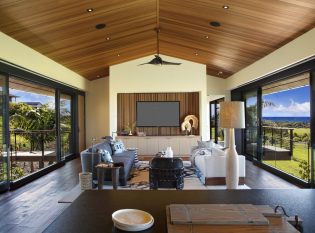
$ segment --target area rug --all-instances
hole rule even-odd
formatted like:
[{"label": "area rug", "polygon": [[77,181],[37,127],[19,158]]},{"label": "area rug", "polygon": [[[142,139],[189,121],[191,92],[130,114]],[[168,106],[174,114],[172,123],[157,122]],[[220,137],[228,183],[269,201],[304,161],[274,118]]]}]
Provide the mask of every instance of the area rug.
[{"label": "area rug", "polygon": [[[131,174],[131,178],[126,186],[119,186],[117,190],[149,190],[149,161],[139,161],[135,166]],[[195,168],[191,166],[190,161],[184,161],[184,190],[223,190],[227,187],[224,185],[207,186],[202,183],[198,177],[198,174]],[[82,191],[78,185],[72,189],[68,194],[58,201],[60,203],[70,203],[74,201],[78,197]],[[112,189],[112,186],[110,182],[105,183],[102,189]],[[240,185],[237,189],[250,189],[247,185]],[[163,189],[166,190],[168,189]]]}]

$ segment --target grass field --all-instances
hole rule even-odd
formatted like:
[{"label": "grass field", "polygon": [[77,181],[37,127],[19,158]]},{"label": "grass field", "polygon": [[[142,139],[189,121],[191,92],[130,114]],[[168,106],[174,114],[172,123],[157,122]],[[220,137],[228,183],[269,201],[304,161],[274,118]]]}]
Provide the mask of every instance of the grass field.
[{"label": "grass field", "polygon": [[[299,167],[300,162],[304,160],[308,162],[310,158],[309,157],[309,153],[311,152],[308,148],[307,144],[302,142],[294,142],[293,155],[292,159],[290,160],[274,160],[262,161],[265,163],[292,175],[293,175],[302,179],[301,174],[298,172],[303,169]],[[295,134],[296,133],[299,135],[304,135],[305,133],[309,134],[311,129],[307,128],[297,128],[293,130]]]}]

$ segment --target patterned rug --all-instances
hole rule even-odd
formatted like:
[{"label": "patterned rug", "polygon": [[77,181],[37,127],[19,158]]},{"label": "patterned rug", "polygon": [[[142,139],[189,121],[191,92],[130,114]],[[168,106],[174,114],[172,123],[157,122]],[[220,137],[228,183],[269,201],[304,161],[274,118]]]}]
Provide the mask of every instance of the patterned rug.
[{"label": "patterned rug", "polygon": [[[149,161],[139,161],[133,169],[131,174],[131,178],[126,186],[119,186],[118,189],[121,190],[149,190]],[[226,185],[222,185],[206,186],[200,181],[198,177],[198,171],[193,167],[191,167],[190,161],[184,161],[184,190],[216,190],[220,189],[222,190],[226,189]],[[83,192],[79,184],[69,192],[66,193],[65,196],[58,201],[60,203],[71,203]],[[106,182],[102,189],[112,189],[111,182]],[[237,189],[250,189],[247,185],[240,185]]]},{"label": "patterned rug", "polygon": [[[139,161],[136,165],[132,172],[131,177],[131,178],[128,182],[128,186],[118,187],[121,189],[138,189],[142,190],[149,189],[149,161]],[[198,185],[204,186],[200,181],[196,173],[196,169],[192,167],[190,161],[184,161],[184,190],[185,189],[191,189],[191,185],[189,185],[189,183],[196,182],[195,186]],[[188,185],[188,187],[186,188],[185,186]]]}]

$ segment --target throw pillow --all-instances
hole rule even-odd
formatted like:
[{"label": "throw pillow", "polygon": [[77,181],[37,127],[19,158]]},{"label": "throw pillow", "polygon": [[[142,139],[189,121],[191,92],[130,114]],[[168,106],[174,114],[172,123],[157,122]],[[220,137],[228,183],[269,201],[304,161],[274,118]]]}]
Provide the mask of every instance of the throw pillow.
[{"label": "throw pillow", "polygon": [[113,161],[110,153],[106,150],[104,150],[100,149],[99,152],[101,156],[101,161],[107,163],[113,163]]},{"label": "throw pillow", "polygon": [[214,143],[213,144],[213,140],[208,140],[210,141],[197,141],[199,149],[200,148],[205,148],[209,149],[212,148]]},{"label": "throw pillow", "polygon": [[125,149],[123,142],[120,140],[116,141],[111,141],[111,145],[113,153],[113,154],[117,155],[116,154],[122,153]]},{"label": "throw pillow", "polygon": [[223,156],[225,156],[225,152],[222,150],[215,147],[213,147],[212,150],[212,155]]}]

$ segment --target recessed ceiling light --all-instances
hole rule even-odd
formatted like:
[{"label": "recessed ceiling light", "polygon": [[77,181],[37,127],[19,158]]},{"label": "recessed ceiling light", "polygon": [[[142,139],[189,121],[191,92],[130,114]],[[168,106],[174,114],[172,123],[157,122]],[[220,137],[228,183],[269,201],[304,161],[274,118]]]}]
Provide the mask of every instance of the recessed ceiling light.
[{"label": "recessed ceiling light", "polygon": [[102,24],[98,24],[94,27],[97,29],[102,29],[106,27],[106,24],[100,23]]},{"label": "recessed ceiling light", "polygon": [[117,54],[118,57],[120,57],[120,54]]},{"label": "recessed ceiling light", "polygon": [[195,56],[198,56],[199,55],[198,52],[195,52]]},{"label": "recessed ceiling light", "polygon": [[219,76],[223,74],[223,73],[224,72],[220,71],[217,73]]},{"label": "recessed ceiling light", "polygon": [[85,10],[88,12],[91,12],[95,10],[93,8],[89,8]]},{"label": "recessed ceiling light", "polygon": [[210,37],[207,35],[203,36],[207,39]]},{"label": "recessed ceiling light", "polygon": [[111,39],[112,38],[108,37],[106,39],[107,41]]},{"label": "recessed ceiling light", "polygon": [[218,27],[222,25],[218,22],[216,21],[211,21],[209,24],[214,27]]},{"label": "recessed ceiling light", "polygon": [[223,5],[222,8],[225,9],[229,9],[229,6],[227,5]]}]

